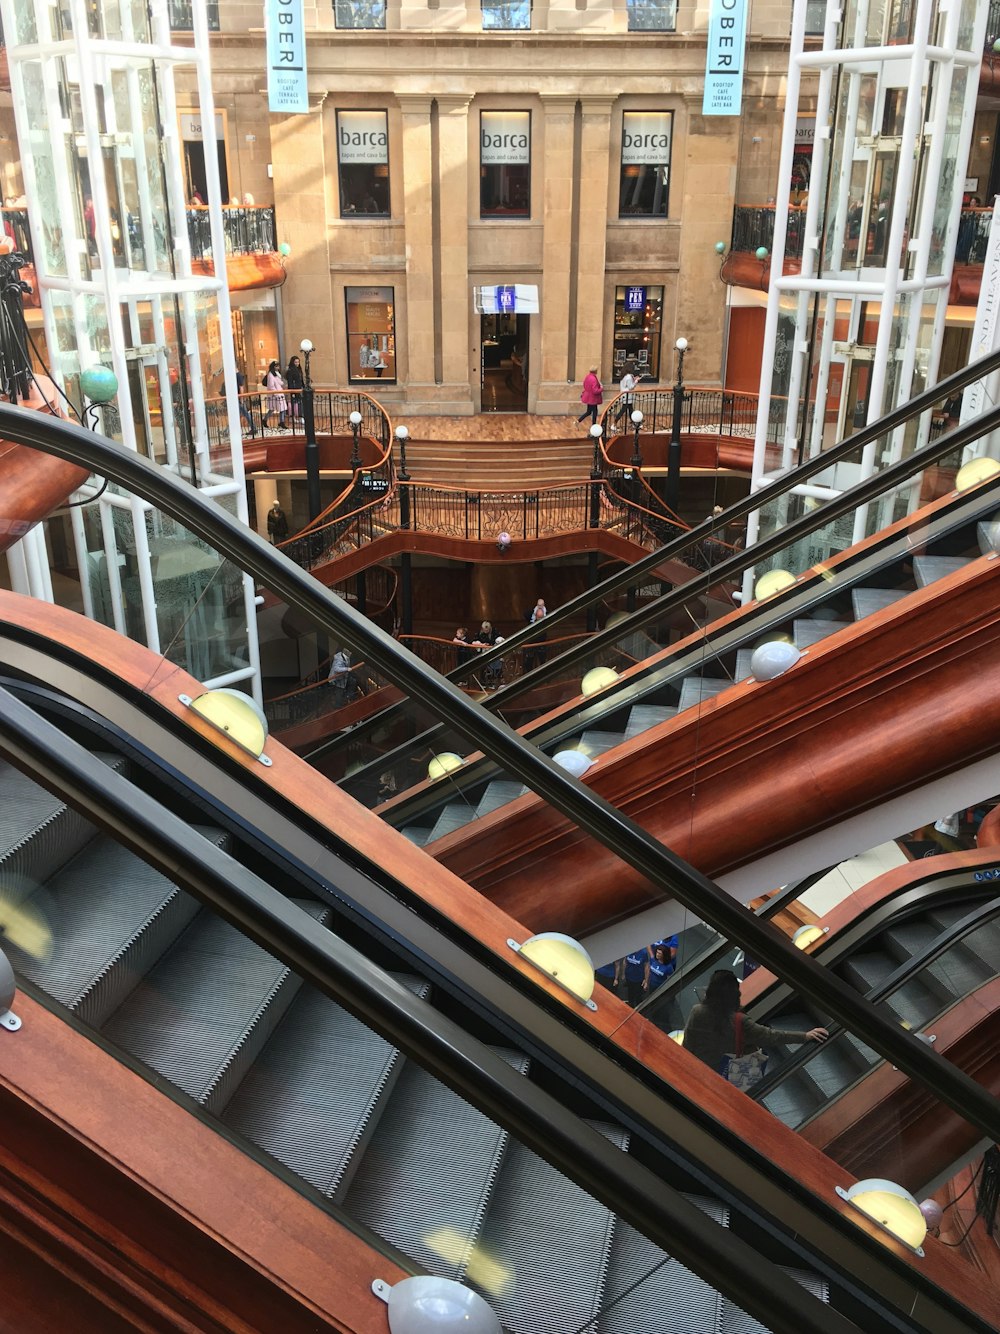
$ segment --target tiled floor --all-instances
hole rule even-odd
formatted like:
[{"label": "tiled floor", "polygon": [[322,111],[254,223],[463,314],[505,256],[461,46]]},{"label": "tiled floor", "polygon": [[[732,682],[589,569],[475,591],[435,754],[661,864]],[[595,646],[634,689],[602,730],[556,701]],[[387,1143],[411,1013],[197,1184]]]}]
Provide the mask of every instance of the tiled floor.
[{"label": "tiled floor", "polygon": [[890,841],[842,863],[817,883],[803,896],[802,902],[820,918],[837,904],[878,876],[895,867],[906,863],[907,859],[896,843]]}]

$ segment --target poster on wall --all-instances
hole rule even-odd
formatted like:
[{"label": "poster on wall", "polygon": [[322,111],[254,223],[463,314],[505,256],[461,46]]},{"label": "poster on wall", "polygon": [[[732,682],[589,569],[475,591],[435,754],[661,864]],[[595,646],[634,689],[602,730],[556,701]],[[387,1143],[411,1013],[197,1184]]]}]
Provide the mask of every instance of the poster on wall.
[{"label": "poster on wall", "polygon": [[270,112],[292,114],[308,112],[308,101],[303,0],[267,0],[265,14],[268,81],[268,104]]},{"label": "poster on wall", "polygon": [[723,115],[739,115],[741,111],[745,41],[747,0],[711,0],[710,7],[705,82],[702,112],[704,116]]}]

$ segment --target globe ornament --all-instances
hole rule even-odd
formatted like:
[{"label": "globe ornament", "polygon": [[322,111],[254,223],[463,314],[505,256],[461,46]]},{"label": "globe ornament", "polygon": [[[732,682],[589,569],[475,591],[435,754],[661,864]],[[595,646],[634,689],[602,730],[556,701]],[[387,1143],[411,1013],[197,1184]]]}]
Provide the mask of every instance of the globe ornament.
[{"label": "globe ornament", "polygon": [[89,401],[96,403],[107,403],[118,393],[118,380],[111,368],[98,363],[83,371],[80,378],[81,389]]},{"label": "globe ornament", "polygon": [[726,250],[726,243],[723,241],[719,241],[715,243],[715,252],[720,255],[724,254]]},{"label": "globe ornament", "polygon": [[761,246],[756,249],[755,254],[757,260],[763,262],[768,258],[769,254],[768,248],[764,246]]},{"label": "globe ornament", "polygon": [[586,673],[581,682],[581,693],[585,696],[590,696],[613,685],[618,678],[618,673],[611,667],[595,667]]},{"label": "globe ornament", "polygon": [[282,256],[285,257],[289,256],[291,252],[291,245],[287,242],[282,242],[279,246],[279,251]]},{"label": "globe ornament", "polygon": [[779,639],[765,644],[755,649],[751,657],[751,674],[756,681],[763,682],[775,679],[791,668],[799,661],[801,654],[794,644]]}]

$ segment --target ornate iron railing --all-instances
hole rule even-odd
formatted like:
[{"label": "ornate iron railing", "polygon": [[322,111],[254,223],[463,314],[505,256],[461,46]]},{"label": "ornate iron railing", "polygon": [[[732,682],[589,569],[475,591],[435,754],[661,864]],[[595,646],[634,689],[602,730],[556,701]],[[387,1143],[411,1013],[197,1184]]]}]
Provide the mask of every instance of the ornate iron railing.
[{"label": "ornate iron railing", "polygon": [[[224,205],[222,210],[226,255],[271,253],[277,249],[275,234],[275,211],[273,206]],[[213,258],[210,222],[210,211],[205,206],[193,206],[186,210],[189,241],[193,259],[201,261]]]},{"label": "ornate iron railing", "polygon": [[[681,433],[709,434],[754,439],[759,395],[714,388],[684,386],[684,398],[680,424]],[[633,408],[643,412],[641,435],[670,433],[673,425],[674,391],[669,389],[644,390],[633,390]],[[767,440],[771,443],[780,443],[783,438],[786,401],[776,396],[770,401]],[[609,401],[602,418],[605,440],[618,433],[626,434],[632,428],[627,414],[617,421],[618,398]]]}]

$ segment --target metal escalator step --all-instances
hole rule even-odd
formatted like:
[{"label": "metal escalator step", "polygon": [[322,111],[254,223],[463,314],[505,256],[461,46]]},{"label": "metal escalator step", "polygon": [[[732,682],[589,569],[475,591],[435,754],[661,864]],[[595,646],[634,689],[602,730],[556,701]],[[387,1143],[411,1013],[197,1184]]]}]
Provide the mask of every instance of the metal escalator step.
[{"label": "metal escalator step", "polygon": [[978,954],[961,943],[956,943],[948,949],[946,953],[928,965],[920,976],[926,976],[951,998],[958,999],[970,995],[974,990],[994,975],[996,970],[988,965]]},{"label": "metal escalator step", "polygon": [[476,809],[477,816],[483,816],[513,801],[522,795],[528,790],[525,785],[513,780],[494,780],[489,783]]},{"label": "metal escalator step", "polygon": [[429,840],[431,833],[430,829],[426,827],[412,826],[403,827],[399,832],[412,843],[417,846],[424,847]]},{"label": "metal escalator step", "polygon": [[630,711],[625,733],[625,739],[630,740],[634,737],[672,718],[676,715],[677,710],[673,707],[649,705],[636,705]]},{"label": "metal escalator step", "polygon": [[916,556],[913,560],[914,577],[918,587],[923,588],[961,569],[970,563],[970,558],[958,556]]},{"label": "metal escalator step", "polygon": [[744,648],[737,651],[734,680],[738,682],[748,679],[752,675],[751,662],[754,650],[751,648]]},{"label": "metal escalator step", "polygon": [[971,915],[975,909],[975,905],[968,902],[952,904],[940,904],[927,914],[927,919],[942,933],[949,930],[963,920]]},{"label": "metal escalator step", "polygon": [[905,590],[899,590],[876,588],[862,588],[854,588],[851,593],[852,605],[855,618],[858,621],[885,609],[909,595]]},{"label": "metal escalator step", "polygon": [[[199,902],[116,842],[99,835],[83,849],[30,900],[44,909],[53,938],[46,957],[26,958],[17,966],[47,993],[76,1012],[87,1023],[99,1026],[125,999],[153,965],[199,912]],[[193,830],[219,848],[228,844],[228,836],[215,828]]]},{"label": "metal escalator step", "polygon": [[[301,983],[283,964],[219,918],[202,911],[103,1026],[104,1036],[139,1058],[199,1102],[215,1111],[223,1106],[284,1013]],[[321,921],[329,911],[315,901],[297,905]]]},{"label": "metal escalator step", "polygon": [[879,941],[900,963],[905,962],[936,943],[942,933],[940,927],[929,917],[922,915],[910,920],[889,926],[880,934]]},{"label": "metal escalator step", "polygon": [[[508,1141],[508,1133],[423,1070],[408,1062],[398,1079],[372,1139],[345,1194],[346,1211],[431,1273],[451,1278],[462,1278],[477,1247],[484,1217]],[[529,1060],[520,1053],[501,1052],[511,1066],[526,1075]]]},{"label": "metal escalator step", "polygon": [[595,730],[588,730],[583,733],[579,740],[579,749],[584,752],[589,758],[593,759],[619,746],[625,739],[624,733],[614,733]]},{"label": "metal escalator step", "polygon": [[678,713],[688,708],[697,706],[729,688],[732,683],[726,680],[690,676],[684,679],[681,686],[677,709]]},{"label": "metal escalator step", "polygon": [[[21,897],[26,890],[46,881],[96,834],[95,826],[61,800],[8,764],[0,762],[0,870],[5,897]],[[127,761],[119,755],[95,753],[94,757],[119,774],[127,772]]]},{"label": "metal escalator step", "polygon": [[1000,921],[993,920],[977,927],[964,938],[963,945],[983,960],[992,975],[1000,972]]},{"label": "metal escalator step", "polygon": [[814,1115],[824,1101],[816,1084],[796,1070],[782,1080],[780,1084],[759,1100],[775,1117],[791,1128],[796,1128]]},{"label": "metal escalator step", "polygon": [[[707,1283],[657,1247],[637,1230],[618,1219],[615,1225],[602,1313],[597,1326],[598,1334],[635,1334],[640,1330],[656,1330],[658,1334],[688,1334],[717,1330],[721,1316],[722,1296]],[[718,1201],[687,1195],[688,1200],[695,1204],[722,1226],[728,1225],[728,1211]]]},{"label": "metal escalator step", "polygon": [[845,1040],[847,1035],[841,1035],[812,1050],[803,1070],[819,1089],[824,1103],[836,1097],[853,1084],[867,1071],[868,1064],[855,1045]]},{"label": "metal escalator step", "polygon": [[802,651],[818,643],[824,639],[844,629],[845,623],[839,620],[825,619],[798,619],[793,622],[793,640],[796,647]]},{"label": "metal escalator step", "polygon": [[[400,1051],[313,987],[303,986],[222,1114],[225,1122],[328,1196],[342,1194],[378,1121],[405,1060]],[[419,996],[426,997],[431,989],[424,979],[397,977],[396,981]]]},{"label": "metal escalator step", "polygon": [[[719,1327],[720,1334],[769,1334],[766,1326],[744,1312],[728,1299],[723,1299],[722,1323]],[[794,1279],[816,1299],[824,1303],[829,1301],[829,1286],[822,1277],[809,1271],[804,1271],[781,1266],[785,1273]],[[803,1331],[810,1327],[808,1311],[803,1309]]]},{"label": "metal escalator step", "polygon": [[[482,1251],[511,1275],[501,1292],[488,1295],[504,1329],[512,1334],[534,1334],[577,1331],[596,1319],[603,1305],[615,1218],[606,1208],[519,1142],[509,1146],[482,1233]],[[595,1126],[620,1149],[627,1148],[627,1134],[622,1128],[600,1124]]]},{"label": "metal escalator step", "polygon": [[450,802],[442,809],[428,837],[427,842],[431,843],[464,826],[476,818],[476,806],[460,800]]},{"label": "metal escalator step", "polygon": [[[880,1005],[914,1029],[920,1028],[943,1009],[947,1003],[947,995],[930,979],[925,980],[923,975],[905,982]],[[843,966],[843,977],[862,991],[867,991],[883,982],[896,968],[896,962],[884,954],[871,953],[852,957]]]}]

